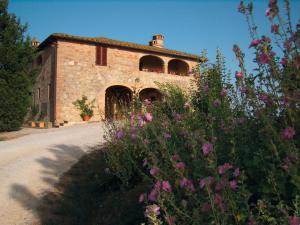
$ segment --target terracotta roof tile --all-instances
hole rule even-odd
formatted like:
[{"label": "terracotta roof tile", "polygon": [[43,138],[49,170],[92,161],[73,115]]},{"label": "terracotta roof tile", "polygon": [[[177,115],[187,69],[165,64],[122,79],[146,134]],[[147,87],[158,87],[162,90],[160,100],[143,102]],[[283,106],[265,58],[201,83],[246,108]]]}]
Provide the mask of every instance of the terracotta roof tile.
[{"label": "terracotta roof tile", "polygon": [[142,51],[151,52],[155,53],[180,57],[196,61],[200,61],[202,62],[207,60],[195,54],[191,54],[179,51],[162,48],[151,46],[134,43],[115,40],[103,37],[86,37],[70,35],[62,33],[53,33],[39,45],[39,49],[43,49],[46,45],[54,40],[61,39],[65,40],[72,41],[97,44],[98,43],[104,44],[110,46],[114,46],[133,49]]}]

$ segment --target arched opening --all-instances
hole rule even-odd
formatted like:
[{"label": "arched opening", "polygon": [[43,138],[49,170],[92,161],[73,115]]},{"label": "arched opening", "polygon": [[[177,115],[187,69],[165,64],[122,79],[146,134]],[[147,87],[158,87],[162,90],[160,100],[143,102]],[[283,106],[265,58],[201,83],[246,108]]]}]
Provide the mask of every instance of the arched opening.
[{"label": "arched opening", "polygon": [[158,57],[150,55],[148,55],[140,58],[139,70],[141,71],[150,72],[164,73],[164,63],[162,59]]},{"label": "arched opening", "polygon": [[169,61],[168,66],[168,73],[171,74],[180,75],[184,76],[188,75],[189,67],[187,63],[181,60],[175,59],[173,59]]},{"label": "arched opening", "polygon": [[105,118],[108,119],[123,119],[128,110],[132,99],[132,91],[127,87],[119,85],[115,85],[110,87],[106,89],[105,96]]},{"label": "arched opening", "polygon": [[141,90],[139,94],[140,100],[143,102],[145,102],[145,100],[149,100],[150,102],[161,101],[162,99],[162,95],[159,90],[158,90],[154,88],[146,88],[142,90]]}]

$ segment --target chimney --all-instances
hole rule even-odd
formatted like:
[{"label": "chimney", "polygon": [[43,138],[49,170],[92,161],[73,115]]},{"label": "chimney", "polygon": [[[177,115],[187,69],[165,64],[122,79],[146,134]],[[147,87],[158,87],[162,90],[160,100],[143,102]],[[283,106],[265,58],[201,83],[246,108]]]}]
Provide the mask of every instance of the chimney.
[{"label": "chimney", "polygon": [[162,48],[164,47],[164,36],[160,34],[155,35],[153,36],[151,41],[149,43],[150,47],[151,46]]},{"label": "chimney", "polygon": [[36,38],[33,38],[31,41],[31,45],[34,47],[38,47],[40,43]]}]

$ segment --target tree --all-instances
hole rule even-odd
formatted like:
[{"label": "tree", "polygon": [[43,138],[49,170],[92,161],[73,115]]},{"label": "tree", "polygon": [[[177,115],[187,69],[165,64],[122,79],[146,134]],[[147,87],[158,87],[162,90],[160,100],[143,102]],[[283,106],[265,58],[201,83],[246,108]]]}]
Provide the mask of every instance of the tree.
[{"label": "tree", "polygon": [[4,131],[16,129],[21,126],[28,111],[28,109],[31,103],[31,94],[37,72],[33,67],[33,61],[35,57],[35,50],[31,43],[31,39],[25,33],[27,29],[27,26],[21,24],[19,19],[13,14],[8,13],[7,9],[8,5],[8,0],[0,0],[0,131]]}]

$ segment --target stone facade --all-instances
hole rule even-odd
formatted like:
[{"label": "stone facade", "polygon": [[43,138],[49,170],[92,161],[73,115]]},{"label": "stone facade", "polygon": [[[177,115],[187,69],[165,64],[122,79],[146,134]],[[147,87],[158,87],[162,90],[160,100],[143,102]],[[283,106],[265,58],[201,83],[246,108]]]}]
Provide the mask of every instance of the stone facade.
[{"label": "stone facade", "polygon": [[[41,71],[38,77],[36,86],[34,102],[50,121],[59,123],[66,122],[77,122],[81,121],[80,112],[76,109],[72,103],[83,95],[87,96],[89,100],[95,99],[95,104],[94,115],[91,120],[97,121],[105,118],[105,110],[107,98],[106,93],[111,86],[126,87],[131,90],[135,87],[141,90],[155,90],[157,87],[156,82],[164,83],[166,82],[175,84],[185,89],[189,87],[191,82],[191,77],[187,74],[183,75],[168,74],[172,70],[168,66],[170,61],[176,59],[179,66],[184,63],[189,71],[193,68],[199,65],[199,60],[194,58],[182,57],[170,54],[162,54],[154,52],[144,51],[140,49],[126,48],[114,45],[105,45],[107,49],[107,66],[101,66],[96,64],[96,47],[97,43],[61,39],[57,39],[44,45],[40,50],[40,56],[42,60],[38,58],[38,62],[41,66]],[[156,72],[151,72],[146,69],[141,69],[141,57],[151,55],[161,60],[163,64],[162,71]]]}]

